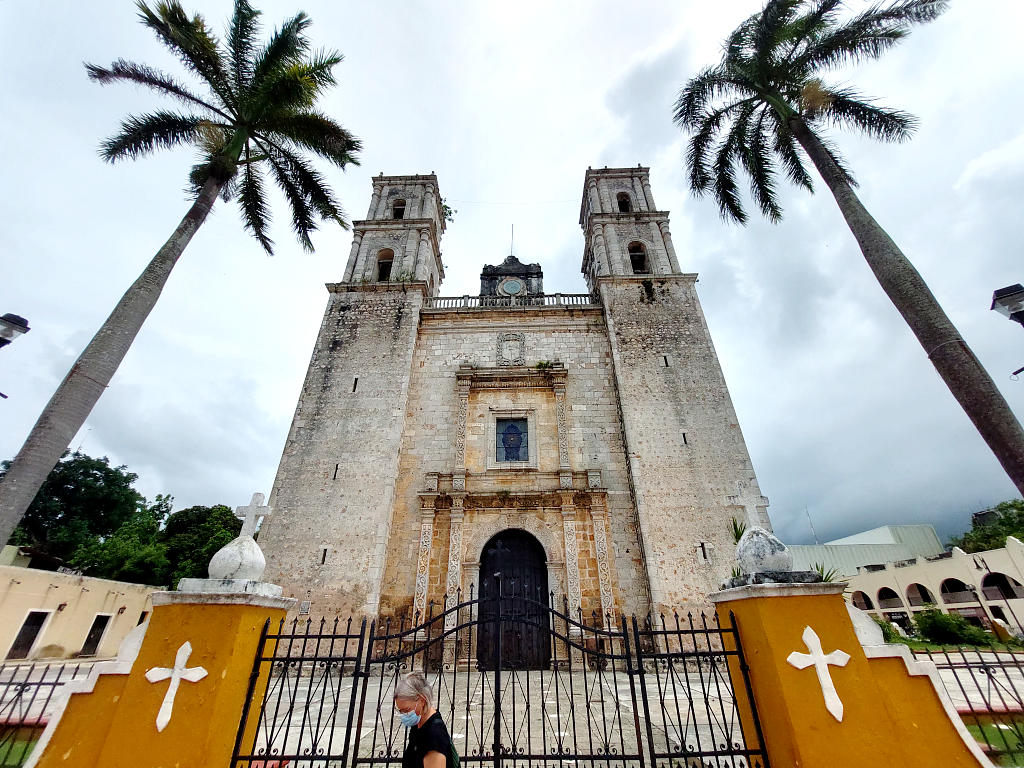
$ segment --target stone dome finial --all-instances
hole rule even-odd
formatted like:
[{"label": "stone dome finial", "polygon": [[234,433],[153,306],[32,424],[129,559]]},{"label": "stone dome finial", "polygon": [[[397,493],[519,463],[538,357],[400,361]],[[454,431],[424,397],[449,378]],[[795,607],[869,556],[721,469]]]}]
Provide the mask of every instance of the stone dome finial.
[{"label": "stone dome finial", "polygon": [[745,531],[737,546],[736,558],[743,573],[747,575],[766,572],[789,572],[793,570],[793,556],[785,545],[773,534],[761,527],[753,526]]}]

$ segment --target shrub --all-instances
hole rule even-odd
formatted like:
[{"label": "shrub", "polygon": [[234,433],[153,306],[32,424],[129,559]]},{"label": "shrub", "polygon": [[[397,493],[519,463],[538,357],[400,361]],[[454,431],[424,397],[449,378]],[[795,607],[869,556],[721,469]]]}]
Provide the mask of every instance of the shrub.
[{"label": "shrub", "polygon": [[899,643],[903,642],[903,638],[890,621],[873,616],[871,617],[881,630],[883,637],[884,643]]},{"label": "shrub", "polygon": [[946,614],[936,609],[929,609],[915,615],[914,622],[918,633],[926,640],[940,644],[954,644],[987,645],[992,641],[985,631],[967,622],[965,618],[958,614]]}]

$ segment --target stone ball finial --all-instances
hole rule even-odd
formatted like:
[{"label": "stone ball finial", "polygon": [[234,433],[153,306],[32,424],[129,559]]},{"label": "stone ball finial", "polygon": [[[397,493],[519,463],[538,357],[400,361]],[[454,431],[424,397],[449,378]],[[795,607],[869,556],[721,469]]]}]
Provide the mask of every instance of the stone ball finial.
[{"label": "stone ball finial", "polygon": [[793,557],[786,546],[773,534],[761,527],[753,526],[745,531],[737,546],[736,558],[742,572],[748,575],[765,572],[789,572],[793,570]]},{"label": "stone ball finial", "polygon": [[232,579],[260,581],[266,568],[265,557],[256,541],[250,536],[240,536],[227,544],[214,555],[209,564],[208,570],[210,579]]}]

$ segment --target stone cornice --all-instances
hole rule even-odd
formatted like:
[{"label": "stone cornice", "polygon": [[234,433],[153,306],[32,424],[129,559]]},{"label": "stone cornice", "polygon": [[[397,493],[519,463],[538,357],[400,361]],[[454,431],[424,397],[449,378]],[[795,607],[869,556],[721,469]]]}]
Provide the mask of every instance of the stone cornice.
[{"label": "stone cornice", "polygon": [[427,291],[427,283],[420,281],[404,282],[366,283],[329,283],[325,284],[330,293],[362,292],[373,293],[395,292],[400,290],[404,293],[418,291],[425,295]]},{"label": "stone cornice", "polygon": [[657,274],[635,275],[610,275],[598,276],[596,279],[598,283],[630,283],[641,284],[645,282],[658,282],[675,281],[693,284],[698,281],[698,273],[677,273],[675,274]]},{"label": "stone cornice", "polygon": [[567,380],[567,371],[562,363],[553,363],[551,367],[541,368],[522,366],[496,367],[479,368],[467,365],[461,365],[456,374],[457,381],[471,389],[514,389],[537,388],[551,389],[559,385],[564,387]]}]

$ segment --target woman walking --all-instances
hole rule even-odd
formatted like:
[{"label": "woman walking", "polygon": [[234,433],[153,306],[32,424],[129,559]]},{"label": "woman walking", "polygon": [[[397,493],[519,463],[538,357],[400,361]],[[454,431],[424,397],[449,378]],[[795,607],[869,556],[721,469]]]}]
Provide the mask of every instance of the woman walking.
[{"label": "woman walking", "polygon": [[402,768],[459,768],[459,760],[446,727],[439,713],[433,704],[433,690],[422,672],[413,672],[401,676],[395,688],[394,703],[400,721],[409,731],[409,737],[402,761]]}]

